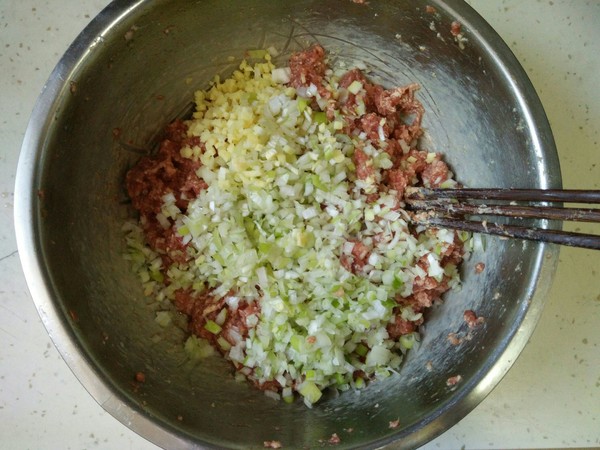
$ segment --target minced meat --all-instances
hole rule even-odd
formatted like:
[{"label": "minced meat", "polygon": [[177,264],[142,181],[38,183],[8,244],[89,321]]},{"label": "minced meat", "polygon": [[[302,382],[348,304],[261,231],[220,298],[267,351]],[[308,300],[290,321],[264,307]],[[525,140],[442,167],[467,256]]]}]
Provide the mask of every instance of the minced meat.
[{"label": "minced meat", "polygon": [[[356,387],[389,369],[398,370],[402,354],[410,347],[401,343],[409,335],[415,335],[424,320],[423,313],[458,281],[457,270],[448,270],[462,262],[464,244],[453,231],[416,229],[408,223],[403,198],[407,186],[443,187],[454,182],[449,168],[440,155],[417,148],[424,108],[414,95],[420,87],[415,84],[387,89],[368,80],[362,71],[354,68],[338,78],[329,69],[325,51],[319,44],[290,56],[287,86],[274,86],[271,60],[253,67],[243,62],[230,80],[216,81],[210,92],[197,92],[197,109],[191,121],[177,121],[167,127],[157,155],[144,157],[126,174],[126,186],[133,206],[139,213],[145,244],[153,251],[142,255],[152,267],[154,292],[171,300],[176,310],[188,318],[189,333],[211,344],[258,388],[287,395],[292,391],[300,392],[308,406],[318,401],[325,386]],[[370,342],[375,331],[381,342]],[[329,443],[339,443],[335,433]],[[273,448],[277,441],[264,442]]]}]

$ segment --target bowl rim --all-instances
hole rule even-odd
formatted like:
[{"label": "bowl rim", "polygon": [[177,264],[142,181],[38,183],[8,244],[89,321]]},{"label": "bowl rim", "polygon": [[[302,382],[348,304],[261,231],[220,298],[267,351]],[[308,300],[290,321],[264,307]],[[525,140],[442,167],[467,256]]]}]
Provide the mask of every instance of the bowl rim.
[{"label": "bowl rim", "polygon": [[[44,260],[39,238],[40,204],[38,189],[41,173],[40,157],[46,145],[46,137],[64,92],[69,89],[70,76],[87,56],[99,39],[134,10],[147,5],[149,0],[139,0],[133,4],[125,0],[115,0],[97,15],[72,43],[53,70],[34,107],[24,137],[18,163],[15,185],[14,222],[18,251],[27,285],[39,315],[51,339],[68,366],[82,385],[103,409],[140,436],[164,448],[181,449],[212,447],[208,442],[198,443],[186,439],[169,426],[152,419],[131,404],[107,382],[103,380],[93,362],[80,353],[81,348],[64,313],[53,302],[54,290]],[[482,401],[500,381],[513,364],[527,343],[541,315],[545,298],[558,263],[559,246],[539,243],[535,251],[535,275],[524,303],[521,322],[513,324],[506,338],[490,360],[482,377],[474,377],[432,416],[403,430],[401,435],[392,435],[369,444],[369,448],[377,448],[396,442],[406,447],[417,447],[433,439],[456,424]],[[460,0],[432,0],[431,3],[457,18],[482,45],[504,73],[505,78],[510,81],[532,129],[532,147],[538,150],[545,163],[549,177],[544,188],[560,188],[562,184],[557,150],[549,123],[540,100],[529,78],[513,53],[493,28],[468,4]]]}]

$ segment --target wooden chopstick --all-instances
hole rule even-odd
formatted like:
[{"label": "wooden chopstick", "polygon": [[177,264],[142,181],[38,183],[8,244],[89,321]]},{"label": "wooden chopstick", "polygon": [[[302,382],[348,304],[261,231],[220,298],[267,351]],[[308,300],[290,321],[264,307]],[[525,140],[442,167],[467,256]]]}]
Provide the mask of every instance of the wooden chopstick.
[{"label": "wooden chopstick", "polygon": [[551,189],[547,190],[537,189],[485,188],[481,189],[471,188],[445,189],[438,188],[434,189],[414,187],[407,187],[405,193],[405,198],[412,200],[445,199],[495,200],[516,201],[554,202],[575,203],[600,203],[600,190],[563,190]]},{"label": "wooden chopstick", "polygon": [[460,214],[469,215],[493,215],[509,217],[528,218],[534,218],[554,220],[590,222],[596,222],[600,223],[600,209],[565,208],[551,207],[521,206],[507,205],[478,205],[463,203],[436,202],[434,201],[411,201],[411,209],[442,212],[451,215],[456,215]]},{"label": "wooden chopstick", "polygon": [[488,222],[468,221],[442,217],[432,217],[422,221],[418,219],[418,223],[428,226],[433,226],[441,228],[449,228],[464,231],[494,235],[510,238],[516,238],[542,242],[546,242],[575,247],[600,250],[600,236],[588,234],[570,232],[555,230],[506,225]]},{"label": "wooden chopstick", "polygon": [[[513,238],[524,239],[592,249],[600,249],[600,235],[577,233],[543,228],[500,224],[485,220],[466,220],[465,216],[501,216],[521,219],[525,218],[567,221],[582,221],[600,223],[600,209],[584,208],[569,208],[557,206],[548,206],[547,202],[600,204],[600,191],[590,190],[548,190],[526,189],[432,189],[411,187],[406,189],[405,198],[408,208],[414,210],[413,220],[417,223],[427,226],[441,227]],[[533,202],[541,204],[529,205],[518,205],[517,202]],[[499,200],[510,204],[498,204]]]}]

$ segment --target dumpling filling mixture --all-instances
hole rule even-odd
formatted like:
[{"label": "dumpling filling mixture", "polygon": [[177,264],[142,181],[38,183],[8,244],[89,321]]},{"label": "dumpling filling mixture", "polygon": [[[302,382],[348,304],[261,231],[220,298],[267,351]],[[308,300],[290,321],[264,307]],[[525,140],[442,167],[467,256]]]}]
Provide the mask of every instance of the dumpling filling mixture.
[{"label": "dumpling filling mixture", "polygon": [[143,158],[126,176],[127,189],[140,220],[126,225],[129,255],[148,295],[173,304],[176,310],[188,317],[190,336],[185,345],[187,350],[209,355],[214,348],[232,363],[238,373],[259,388],[290,402],[298,392],[309,407],[319,400],[325,388],[360,389],[370,380],[386,378],[399,369],[404,353],[414,345],[424,312],[447,290],[459,284],[457,266],[463,258],[463,236],[450,230],[415,228],[403,206],[403,194],[406,186],[451,187],[457,183],[439,154],[417,149],[424,107],[415,99],[416,84],[387,90],[369,81],[358,68],[345,72],[330,69],[324,49],[317,45],[291,56],[288,67],[275,68],[268,53],[254,66],[244,61],[228,80],[215,79],[209,90],[195,93],[196,109],[191,119],[170,124],[157,155]]}]

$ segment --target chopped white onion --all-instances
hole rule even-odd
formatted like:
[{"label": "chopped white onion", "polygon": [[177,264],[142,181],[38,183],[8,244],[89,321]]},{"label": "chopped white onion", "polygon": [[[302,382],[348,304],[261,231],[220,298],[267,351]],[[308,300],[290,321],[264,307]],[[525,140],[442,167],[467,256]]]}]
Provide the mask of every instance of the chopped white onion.
[{"label": "chopped white onion", "polygon": [[[344,118],[337,111],[333,119],[324,112],[329,103],[315,84],[295,89],[285,85],[290,82],[290,67],[276,68],[268,61],[251,67],[243,63],[237,76],[214,84],[209,91],[196,94],[198,115],[189,122],[189,134],[200,138],[206,148],[196,156],[202,164],[196,173],[209,185],[190,201],[184,216],[176,205],[175,194],[165,194],[160,214],[155,217],[164,229],[173,227],[187,248],[189,261],[168,267],[169,287],[160,282],[162,258],[143,244],[143,230],[137,226],[127,227],[129,258],[135,263],[146,291],[169,301],[180,288],[202,293],[209,285],[216,300],[224,299],[225,305],[214,318],[213,330],[225,329],[218,337],[224,355],[239,367],[239,372],[259,383],[276,380],[282,385],[284,400],[296,389],[309,406],[318,401],[325,386],[333,385],[343,390],[357,385],[353,375],[360,370],[368,377],[384,377],[399,368],[402,356],[386,328],[396,313],[396,295],[411,296],[416,278],[449,276],[449,285],[458,284],[458,270],[445,272],[438,254],[454,241],[454,232],[443,230],[416,238],[407,224],[410,219],[394,191],[379,191],[379,184],[393,164],[388,154],[370,142],[365,132],[343,134]],[[349,92],[358,98],[356,114],[365,114],[362,83],[354,80],[347,89],[338,89],[335,70],[324,78],[336,99],[347,99]],[[364,180],[355,180],[354,148],[361,146],[374,172]],[[243,337],[235,327],[227,327],[229,314],[242,314],[249,331]],[[422,318],[409,307],[400,312],[405,320],[416,321]],[[163,311],[156,316],[157,323],[167,326],[173,317]],[[238,310],[253,302],[258,302],[256,312],[246,315]],[[203,341],[192,340],[185,346],[203,353]],[[385,142],[384,121],[378,127],[378,138]],[[428,266],[426,271],[415,263],[425,255]],[[407,154],[411,145],[399,139],[402,151]],[[379,193],[377,202],[368,201],[368,194]],[[346,267],[357,267],[355,274]]]}]

